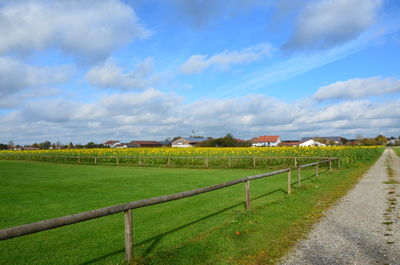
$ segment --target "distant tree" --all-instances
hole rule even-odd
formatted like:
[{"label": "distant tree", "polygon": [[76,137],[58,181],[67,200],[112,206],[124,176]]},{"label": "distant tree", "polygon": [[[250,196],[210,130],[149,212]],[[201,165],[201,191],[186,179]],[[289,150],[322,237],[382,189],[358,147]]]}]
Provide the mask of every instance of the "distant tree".
[{"label": "distant tree", "polygon": [[15,145],[13,141],[11,139],[8,143],[9,148],[16,146]]},{"label": "distant tree", "polygon": [[36,148],[40,148],[38,143],[34,143],[33,142],[32,147]]},{"label": "distant tree", "polygon": [[368,146],[377,145],[377,143],[375,139],[376,138],[364,138],[361,140],[361,144],[364,145]]},{"label": "distant tree", "polygon": [[213,139],[210,139],[201,143],[199,146],[208,147],[243,147],[251,145],[247,142],[241,141],[234,138],[232,134],[228,133],[225,137]]},{"label": "distant tree", "polygon": [[49,149],[50,145],[51,147],[51,142],[49,141],[44,141],[46,142],[39,143],[39,148],[42,149],[46,149],[44,150]]},{"label": "distant tree", "polygon": [[388,141],[386,137],[382,135],[378,135],[375,139],[377,145],[385,145],[387,142]]},{"label": "distant tree", "polygon": [[75,146],[73,144],[71,141],[68,145],[68,148],[71,149]]},{"label": "distant tree", "polygon": [[0,150],[7,150],[8,149],[8,145],[6,144],[0,143]]},{"label": "distant tree", "polygon": [[96,148],[99,146],[93,142],[88,142],[90,143],[87,143],[85,147],[88,148]]},{"label": "distant tree", "polygon": [[180,136],[177,136],[173,137],[171,141],[172,141],[172,142],[181,138],[183,137]]}]

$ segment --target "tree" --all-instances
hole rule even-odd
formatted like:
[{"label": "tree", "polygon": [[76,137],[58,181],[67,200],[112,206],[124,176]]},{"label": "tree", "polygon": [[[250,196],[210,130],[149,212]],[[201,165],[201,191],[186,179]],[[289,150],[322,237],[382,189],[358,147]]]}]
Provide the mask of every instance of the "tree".
[{"label": "tree", "polygon": [[225,137],[213,139],[210,139],[199,144],[199,146],[208,147],[245,147],[249,146],[249,143],[235,139],[232,134],[228,133]]},{"label": "tree", "polygon": [[44,141],[46,142],[39,143],[39,148],[42,149],[49,149],[50,145],[51,147],[51,142],[49,141]]},{"label": "tree", "polygon": [[181,138],[183,137],[180,136],[176,136],[170,141],[172,142]]},{"label": "tree", "polygon": [[85,147],[88,148],[96,148],[99,146],[93,142],[88,142],[90,143],[87,143]]},{"label": "tree", "polygon": [[375,139],[377,145],[385,145],[387,142],[388,141],[386,137],[382,135],[378,135]]},{"label": "tree", "polygon": [[8,149],[8,145],[6,144],[0,143],[0,150],[7,150]]}]

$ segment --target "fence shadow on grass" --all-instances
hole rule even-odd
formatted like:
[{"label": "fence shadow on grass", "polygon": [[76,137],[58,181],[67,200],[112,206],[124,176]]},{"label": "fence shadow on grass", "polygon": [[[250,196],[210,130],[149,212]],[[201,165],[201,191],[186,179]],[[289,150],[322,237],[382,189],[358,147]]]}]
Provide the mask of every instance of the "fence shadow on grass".
[{"label": "fence shadow on grass", "polygon": [[[150,242],[151,242],[151,245],[147,247],[144,253],[144,257],[151,253],[154,249],[161,241],[164,237],[175,232],[193,225],[204,220],[211,218],[241,205],[245,206],[245,202],[240,202],[220,210],[198,219],[180,226],[168,231],[134,244],[134,249],[140,246],[142,246]],[[80,263],[80,265],[89,265],[115,255],[121,254],[125,252],[124,248],[120,249],[112,252],[105,255],[99,257],[95,259]],[[258,196],[251,199],[251,201],[257,200],[277,192],[282,192],[286,194],[288,192],[281,188],[274,190],[269,192]]]},{"label": "fence shadow on grass", "polygon": [[[315,179],[315,180],[321,177],[321,173],[322,174],[326,172],[329,172],[329,168],[327,168],[323,170],[320,169],[319,171],[319,175],[317,176],[316,177],[315,172],[310,172],[310,175],[306,177],[302,177],[304,176],[303,174],[305,173],[302,173],[301,183],[302,182],[303,184],[303,182],[308,180]],[[294,189],[298,189],[297,184],[298,182],[296,181],[291,183],[291,187]]]}]

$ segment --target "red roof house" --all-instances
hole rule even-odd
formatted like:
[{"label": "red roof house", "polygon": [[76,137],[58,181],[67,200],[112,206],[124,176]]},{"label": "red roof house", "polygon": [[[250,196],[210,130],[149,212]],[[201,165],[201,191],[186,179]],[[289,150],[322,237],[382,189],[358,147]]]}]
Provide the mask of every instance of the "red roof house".
[{"label": "red roof house", "polygon": [[280,144],[281,142],[280,136],[275,136],[271,135],[269,136],[263,135],[265,136],[261,136],[251,139],[250,142],[252,143],[252,147],[274,147],[278,146],[279,142]]}]

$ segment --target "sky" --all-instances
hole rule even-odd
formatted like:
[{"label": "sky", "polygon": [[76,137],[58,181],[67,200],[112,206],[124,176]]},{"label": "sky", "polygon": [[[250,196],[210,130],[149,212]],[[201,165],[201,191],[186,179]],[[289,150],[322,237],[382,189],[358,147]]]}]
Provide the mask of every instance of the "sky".
[{"label": "sky", "polygon": [[29,144],[46,141],[66,143],[104,142],[108,140],[163,140],[169,137],[196,135],[207,137],[220,137],[230,133],[238,138],[247,139],[262,135],[280,135],[282,139],[297,139],[315,136],[374,137],[379,134],[400,137],[400,3],[395,0],[174,0],[59,0],[0,0],[0,143]]}]

